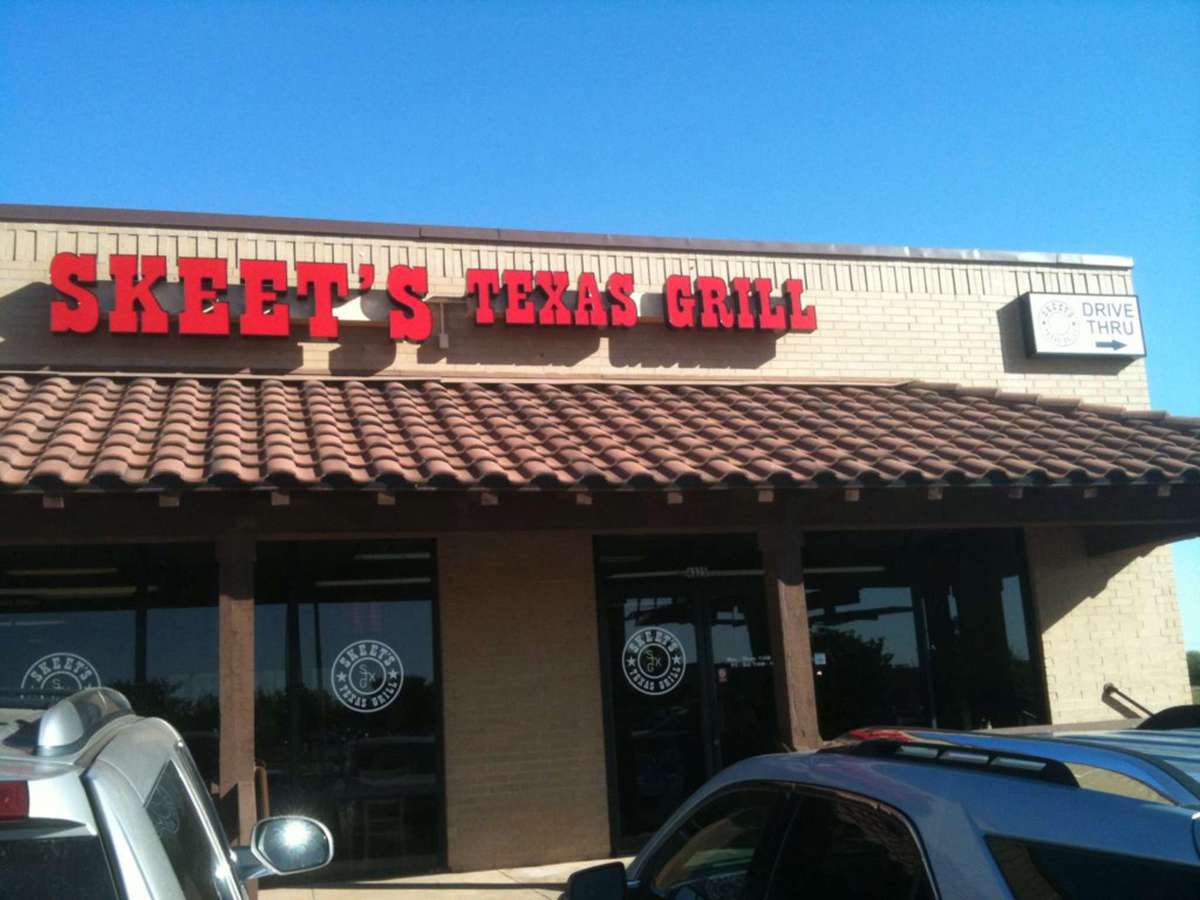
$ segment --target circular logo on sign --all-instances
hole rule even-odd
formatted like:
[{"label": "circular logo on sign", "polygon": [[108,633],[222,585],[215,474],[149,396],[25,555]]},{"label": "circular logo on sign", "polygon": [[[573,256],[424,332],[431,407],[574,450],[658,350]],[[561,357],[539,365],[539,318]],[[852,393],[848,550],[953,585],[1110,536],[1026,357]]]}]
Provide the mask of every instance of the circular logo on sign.
[{"label": "circular logo on sign", "polygon": [[68,694],[85,688],[102,686],[99,677],[94,667],[84,658],[72,652],[59,652],[45,655],[36,661],[28,668],[21,681],[21,689],[27,690],[49,691]]},{"label": "circular logo on sign", "polygon": [[404,681],[404,670],[400,658],[391,647],[380,641],[369,639],[348,644],[336,657],[331,668],[331,682],[335,696],[344,705],[355,712],[369,713],[381,710],[391,704],[399,694]]},{"label": "circular logo on sign", "polygon": [[681,683],[685,674],[687,661],[683,645],[674,634],[663,628],[651,627],[638,630],[627,640],[622,653],[624,675],[629,684],[641,693],[653,696],[669,693]]},{"label": "circular logo on sign", "polygon": [[1051,300],[1042,306],[1039,316],[1039,322],[1051,342],[1060,347],[1068,347],[1075,343],[1080,329],[1080,323],[1073,308],[1067,303],[1057,300]]}]

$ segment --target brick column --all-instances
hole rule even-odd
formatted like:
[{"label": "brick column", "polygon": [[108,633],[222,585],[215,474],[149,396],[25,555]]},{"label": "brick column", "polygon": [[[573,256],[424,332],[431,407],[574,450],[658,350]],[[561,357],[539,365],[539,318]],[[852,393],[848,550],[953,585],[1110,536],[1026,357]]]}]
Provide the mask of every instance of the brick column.
[{"label": "brick column", "polygon": [[784,749],[814,748],[821,741],[818,724],[809,627],[803,578],[802,559],[803,534],[791,524],[777,526],[759,534],[763,557],[768,618],[772,650],[778,738]]},{"label": "brick column", "polygon": [[219,539],[217,545],[219,600],[219,699],[220,721],[219,756],[219,791],[222,810],[231,839],[246,845],[256,817],[254,782],[254,692],[255,688],[254,631],[254,576],[255,542],[251,535],[233,533]]}]

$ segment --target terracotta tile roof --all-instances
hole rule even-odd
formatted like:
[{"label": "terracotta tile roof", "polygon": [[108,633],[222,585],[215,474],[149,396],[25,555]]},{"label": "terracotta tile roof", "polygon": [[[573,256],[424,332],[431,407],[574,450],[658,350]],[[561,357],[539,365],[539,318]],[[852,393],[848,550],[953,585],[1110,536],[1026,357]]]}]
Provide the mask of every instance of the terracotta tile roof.
[{"label": "terracotta tile roof", "polygon": [[1200,421],[943,385],[672,385],[223,379],[6,376],[0,379],[0,488],[69,488],[304,487],[575,487],[925,483],[1034,483],[1148,480],[1200,483]]}]

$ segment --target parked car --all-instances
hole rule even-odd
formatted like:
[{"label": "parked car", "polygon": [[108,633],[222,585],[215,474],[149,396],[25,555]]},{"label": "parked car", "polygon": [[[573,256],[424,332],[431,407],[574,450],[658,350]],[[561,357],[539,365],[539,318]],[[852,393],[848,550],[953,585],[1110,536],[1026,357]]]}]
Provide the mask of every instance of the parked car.
[{"label": "parked car", "polygon": [[164,720],[135,716],[123,694],[108,688],[90,688],[72,695],[43,710],[23,707],[0,709],[0,897],[27,900],[117,900],[160,900],[239,900],[246,897],[244,882],[269,874],[291,874],[324,866],[332,859],[333,843],[326,826],[306,817],[286,816],[263,819],[255,825],[249,847],[231,850],[213,802],[180,735]]},{"label": "parked car", "polygon": [[730,767],[694,794],[653,837],[627,868],[616,862],[578,872],[568,882],[569,900],[635,898],[675,900],[765,900],[867,898],[1039,898],[1200,898],[1200,730],[1030,737],[928,730],[865,729],[818,751],[756,757]]}]

